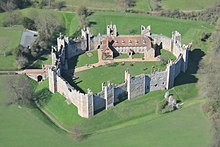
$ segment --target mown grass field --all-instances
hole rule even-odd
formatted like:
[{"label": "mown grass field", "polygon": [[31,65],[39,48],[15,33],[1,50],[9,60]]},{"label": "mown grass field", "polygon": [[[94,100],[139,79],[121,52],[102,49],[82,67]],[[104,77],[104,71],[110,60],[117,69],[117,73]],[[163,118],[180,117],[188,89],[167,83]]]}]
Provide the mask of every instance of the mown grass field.
[{"label": "mown grass field", "polygon": [[201,10],[208,7],[214,6],[218,3],[220,2],[219,0],[162,0],[162,7],[166,9],[170,9],[172,10],[176,9],[185,10]]},{"label": "mown grass field", "polygon": [[6,52],[12,52],[13,49],[19,45],[21,36],[22,35],[23,27],[19,26],[15,26],[17,27],[0,27],[0,60],[0,70],[16,69],[15,62],[15,57],[12,55],[7,56],[3,56],[3,53]]},{"label": "mown grass field", "polygon": [[20,42],[21,36],[23,31],[23,27],[19,26],[15,27],[0,27],[0,43],[1,41],[0,49],[0,53],[2,53],[6,51],[10,51],[16,47],[17,47]]},{"label": "mown grass field", "polygon": [[[76,9],[81,6],[85,6],[89,8],[89,9],[96,10],[102,10],[107,11],[105,10],[117,11],[121,10],[121,8],[117,2],[118,1],[112,0],[65,0],[67,7],[69,7],[75,9]],[[150,10],[148,2],[148,0],[136,0],[136,5],[134,7],[128,8],[132,10],[146,11]]]},{"label": "mown grass field", "polygon": [[[188,10],[192,11],[193,10],[200,10],[209,7],[214,6],[219,0],[175,0],[162,0],[162,2],[161,4],[163,9],[169,9],[173,10],[175,9]],[[81,6],[85,6],[93,10],[103,10],[120,11],[121,9],[119,5],[116,0],[65,0],[67,7],[69,7],[75,9],[76,9]],[[144,12],[150,11],[151,10],[150,7],[155,8],[156,6],[156,2],[153,0],[136,0],[136,5],[133,7],[127,9],[134,10],[136,10]]]}]

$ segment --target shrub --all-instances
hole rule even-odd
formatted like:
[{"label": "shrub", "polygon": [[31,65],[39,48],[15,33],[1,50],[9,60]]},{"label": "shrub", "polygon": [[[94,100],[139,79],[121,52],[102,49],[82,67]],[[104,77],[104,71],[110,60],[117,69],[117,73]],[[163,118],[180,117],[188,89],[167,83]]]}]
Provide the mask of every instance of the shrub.
[{"label": "shrub", "polygon": [[26,28],[30,30],[36,30],[35,22],[31,19],[27,17],[23,17],[25,18],[23,19],[22,23],[25,29]]},{"label": "shrub", "polygon": [[167,103],[167,102],[164,98],[163,100],[157,103],[157,105],[156,112],[159,113],[163,113],[163,109],[166,107]]}]

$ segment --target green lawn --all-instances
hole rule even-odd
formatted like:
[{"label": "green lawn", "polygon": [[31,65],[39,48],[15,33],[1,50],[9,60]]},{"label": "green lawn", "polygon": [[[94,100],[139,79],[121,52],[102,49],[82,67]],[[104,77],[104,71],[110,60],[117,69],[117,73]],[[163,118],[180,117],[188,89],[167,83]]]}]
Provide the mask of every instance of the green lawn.
[{"label": "green lawn", "polygon": [[101,83],[103,82],[107,82],[108,80],[115,84],[118,84],[123,82],[124,80],[124,74],[125,70],[129,69],[129,73],[134,76],[134,75],[138,75],[142,73],[148,74],[146,73],[151,73],[152,66],[155,66],[155,69],[165,70],[165,66],[160,62],[140,62],[130,63],[126,62],[128,63],[116,63],[110,64],[100,67],[95,68],[80,72],[76,73],[75,75],[79,77],[76,81],[75,81],[80,88],[82,88],[83,91],[87,92],[88,87],[89,88],[95,93],[101,91]]},{"label": "green lawn", "polygon": [[168,59],[175,60],[176,58],[172,53],[166,50],[162,49],[161,52],[161,57],[164,58]]},{"label": "green lawn", "polygon": [[120,59],[129,58],[129,55],[127,53],[123,53],[118,56],[114,58],[116,59]]},{"label": "green lawn", "polygon": [[73,35],[75,31],[79,29],[79,20],[75,13],[69,13],[61,12],[65,21],[66,35],[69,36]]},{"label": "green lawn", "polygon": [[144,56],[144,54],[142,53],[137,53],[131,56],[134,58],[143,58]]},{"label": "green lawn", "polygon": [[[15,26],[17,27],[0,27],[0,54],[4,54],[2,53],[7,52],[12,52],[13,49],[19,45],[21,36],[22,35],[23,27],[19,26]],[[15,61],[15,57],[13,55],[7,56],[3,56],[1,55],[0,58],[0,70],[7,70],[16,69]]]},{"label": "green lawn", "polygon": [[150,121],[142,121],[144,122],[129,127],[118,129],[111,131],[92,136],[87,140],[86,140],[81,144],[79,145],[84,146],[95,146],[97,141],[104,146],[110,146],[108,147],[115,146],[140,146],[147,147],[145,146],[162,147],[184,147],[188,146],[197,147],[206,147],[210,145],[209,124],[203,113],[201,112],[200,105],[198,104],[193,106],[192,106],[182,110],[174,112],[157,119]]},{"label": "green lawn", "polygon": [[19,45],[21,37],[23,31],[23,27],[19,26],[15,27],[0,27],[0,53],[2,53],[6,51],[10,51],[12,50]]},{"label": "green lawn", "polygon": [[14,56],[0,56],[0,70],[12,70],[16,69],[16,65],[14,64],[16,64],[16,60]]},{"label": "green lawn", "polygon": [[93,64],[98,62],[98,54],[97,50],[96,50],[82,54],[78,56],[76,56],[72,58],[68,61],[69,68],[71,69],[75,68],[75,64],[77,67],[85,66],[87,64]]},{"label": "green lawn", "polygon": [[219,2],[219,0],[162,0],[162,7],[166,9],[170,9],[172,10],[176,9],[187,10],[199,10],[209,7],[213,6]]}]

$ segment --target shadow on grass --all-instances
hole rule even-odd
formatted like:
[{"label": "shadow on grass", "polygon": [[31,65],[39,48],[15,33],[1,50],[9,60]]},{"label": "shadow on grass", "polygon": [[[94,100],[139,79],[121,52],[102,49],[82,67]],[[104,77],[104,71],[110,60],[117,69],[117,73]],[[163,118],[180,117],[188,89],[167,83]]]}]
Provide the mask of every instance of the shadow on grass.
[{"label": "shadow on grass", "polygon": [[72,75],[69,75],[65,73],[63,73],[62,76],[69,84],[77,90],[80,91],[80,92],[85,94],[85,91],[80,88],[77,84],[81,83],[83,81],[76,82],[73,80]]},{"label": "shadow on grass", "polygon": [[191,51],[189,51],[188,70],[187,68],[187,71],[185,73],[181,72],[177,77],[175,80],[175,86],[186,84],[192,83],[196,83],[198,81],[198,77],[197,79],[194,74],[196,74],[198,72],[199,68],[199,64],[202,59],[205,55],[205,54],[201,49],[197,49],[197,48]]}]

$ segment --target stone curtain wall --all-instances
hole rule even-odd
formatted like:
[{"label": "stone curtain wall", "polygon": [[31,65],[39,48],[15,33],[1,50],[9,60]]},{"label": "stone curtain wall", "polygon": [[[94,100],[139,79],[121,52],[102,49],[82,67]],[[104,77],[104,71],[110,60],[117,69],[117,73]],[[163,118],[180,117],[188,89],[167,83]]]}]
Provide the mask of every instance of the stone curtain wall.
[{"label": "stone curtain wall", "polygon": [[117,103],[118,103],[124,100],[125,98],[126,100],[128,96],[127,87],[127,83],[123,83],[121,84],[116,86],[114,90],[114,102]]},{"label": "stone curtain wall", "polygon": [[145,81],[146,85],[146,89],[145,91],[146,93],[151,91],[162,90],[166,89],[167,79],[167,71],[163,71],[161,72],[157,72],[153,74],[147,75],[146,76],[146,83]]},{"label": "stone curtain wall", "polygon": [[73,87],[64,79],[56,74],[56,70],[55,72],[54,69],[49,69],[48,71],[49,81],[49,85],[50,91],[54,93],[57,92],[64,96],[65,97],[68,104],[72,103],[73,104],[78,108],[78,114],[83,117],[88,118],[94,115],[93,97],[93,93],[90,91],[88,91],[88,94],[85,94],[81,93],[78,91]]},{"label": "stone curtain wall", "polygon": [[127,82],[127,83],[128,99],[130,100],[136,97],[141,96],[145,94],[145,76],[144,74],[133,77],[130,77],[130,74],[129,74]]}]

